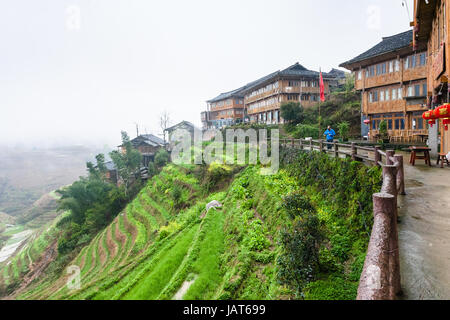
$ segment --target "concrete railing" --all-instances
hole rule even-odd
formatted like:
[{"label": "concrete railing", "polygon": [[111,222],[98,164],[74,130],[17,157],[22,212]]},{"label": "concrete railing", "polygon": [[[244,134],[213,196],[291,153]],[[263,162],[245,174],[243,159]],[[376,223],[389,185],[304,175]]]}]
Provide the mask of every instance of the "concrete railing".
[{"label": "concrete railing", "polygon": [[304,139],[281,139],[280,141],[283,146],[287,147],[291,147],[303,150],[316,151],[327,153],[337,158],[343,156],[356,161],[368,161],[376,164],[382,159],[376,151],[380,151],[379,147],[370,147],[360,146],[355,143],[347,143],[328,142],[324,140]]},{"label": "concrete railing", "polygon": [[[294,147],[302,149],[332,153],[336,157],[343,153],[354,160],[366,160],[382,168],[383,183],[381,192],[373,195],[373,207],[374,221],[365,261],[358,289],[357,300],[394,300],[401,294],[399,252],[397,222],[397,195],[405,195],[404,170],[404,160],[402,155],[395,155],[395,151],[391,150],[384,152],[378,147],[370,148],[357,146],[353,143],[347,144],[330,143],[334,146],[332,151],[323,149],[324,144],[331,144],[320,140],[291,140],[281,141],[287,147]],[[359,149],[373,154],[373,157],[358,154]]]},{"label": "concrete railing", "polygon": [[384,155],[386,159],[386,165],[381,162],[376,163],[382,166],[383,174],[383,184],[381,192],[373,195],[373,206],[374,222],[370,239],[366,258],[360,280],[357,297],[357,300],[395,300],[401,294],[399,252],[397,222],[398,217],[397,206],[397,198],[398,194],[405,194],[403,156],[394,154],[394,151],[388,151],[385,153],[378,151],[379,155]]}]

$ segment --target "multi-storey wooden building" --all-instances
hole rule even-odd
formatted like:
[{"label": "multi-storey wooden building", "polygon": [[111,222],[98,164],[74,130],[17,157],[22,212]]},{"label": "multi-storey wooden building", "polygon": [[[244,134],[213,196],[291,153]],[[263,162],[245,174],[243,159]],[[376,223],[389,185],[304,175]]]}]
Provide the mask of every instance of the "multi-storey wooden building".
[{"label": "multi-storey wooden building", "polygon": [[[148,167],[149,162],[153,161],[156,154],[159,150],[166,147],[166,144],[163,139],[151,134],[143,134],[145,135],[140,135],[130,141],[134,148],[135,148],[141,153],[142,157],[142,164],[144,167]],[[126,151],[125,147],[122,145],[119,147],[124,154]]]},{"label": "multi-storey wooden building", "polygon": [[362,116],[369,130],[369,138],[377,139],[379,132],[379,126],[382,120],[386,121],[391,139],[397,141],[413,141],[421,138],[420,134],[426,134],[427,130],[426,124],[422,117],[423,110],[427,110],[426,104],[427,88],[427,55],[426,46],[422,45],[414,48],[412,41],[413,31],[411,30],[392,36],[383,38],[381,42],[367,51],[340,65],[355,73],[355,88],[361,92],[362,100]]},{"label": "multi-storey wooden building", "polygon": [[[319,72],[309,70],[297,63],[286,69],[272,73],[247,85],[244,90],[245,98],[245,106],[247,114],[251,122],[276,124],[284,122],[280,115],[280,108],[283,103],[294,101],[301,102],[302,107],[307,108],[318,103],[320,97],[319,80]],[[325,95],[328,95],[330,89],[327,74],[323,72],[325,91]]]},{"label": "multi-storey wooden building", "polygon": [[[224,93],[213,99],[208,101],[208,111],[201,113],[203,128],[220,127],[246,121],[271,124],[283,123],[280,113],[280,108],[283,103],[292,101],[300,102],[303,107],[308,108],[318,103],[320,95],[319,80],[319,72],[309,70],[297,63],[286,69],[272,73],[231,92]],[[344,71],[334,69],[329,74],[323,73],[325,91],[325,95],[329,95],[330,87],[339,87],[345,80],[346,75]]]},{"label": "multi-storey wooden building", "polygon": [[208,109],[206,112],[202,112],[201,117],[203,128],[210,128],[214,127],[218,128],[243,122],[244,118],[244,96],[243,91],[245,87],[233,91],[221,94],[217,97],[208,101],[207,104]]},{"label": "multi-storey wooden building", "polygon": [[[450,76],[449,68],[450,64],[450,53],[449,49],[450,39],[450,3],[446,0],[414,0],[414,47],[426,46],[428,51],[428,65],[427,78],[429,105],[430,109],[449,102],[450,102],[448,81]],[[450,132],[444,129],[442,121],[439,121],[439,127],[441,147],[441,152],[450,153]],[[435,126],[430,130],[430,134],[437,138],[438,133]]]}]

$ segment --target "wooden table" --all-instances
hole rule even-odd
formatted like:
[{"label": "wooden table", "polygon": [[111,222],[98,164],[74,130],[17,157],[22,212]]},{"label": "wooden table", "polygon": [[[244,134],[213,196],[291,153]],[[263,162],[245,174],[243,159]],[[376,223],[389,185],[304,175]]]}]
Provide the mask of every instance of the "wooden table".
[{"label": "wooden table", "polygon": [[425,138],[428,138],[428,134],[414,134],[414,136],[416,136],[420,137],[422,142],[424,142]]},{"label": "wooden table", "polygon": [[448,155],[445,153],[439,153],[437,161],[437,165],[441,164],[440,165],[440,168],[444,168],[444,163],[448,165],[446,166],[450,166],[450,163],[446,156]]},{"label": "wooden table", "polygon": [[[429,165],[430,167],[432,166],[431,164],[430,153],[431,149],[427,147],[412,147],[408,148],[411,150],[410,164],[414,166],[415,166],[415,161],[418,159],[425,160],[425,164]],[[425,155],[421,156],[416,155],[422,153]]]}]

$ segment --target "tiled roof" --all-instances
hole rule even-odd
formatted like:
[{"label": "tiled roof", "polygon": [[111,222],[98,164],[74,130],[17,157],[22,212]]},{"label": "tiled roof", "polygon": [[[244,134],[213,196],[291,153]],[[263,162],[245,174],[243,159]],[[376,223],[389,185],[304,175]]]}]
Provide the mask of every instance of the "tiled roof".
[{"label": "tiled roof", "polygon": [[241,93],[245,90],[245,86],[238,89],[228,92],[220,94],[220,95],[213,99],[206,101],[209,103],[217,102],[220,101],[234,97],[239,98],[243,98],[244,95]]},{"label": "tiled roof", "polygon": [[116,169],[116,168],[113,162],[111,161],[107,161],[109,162],[105,162],[105,165],[108,171],[111,171]]},{"label": "tiled roof", "polygon": [[148,145],[156,147],[159,146],[164,146],[164,140],[154,135],[150,134],[145,134],[137,137],[130,141],[132,142],[133,146],[137,146],[141,144],[142,143],[148,144]]},{"label": "tiled roof", "polygon": [[[296,76],[315,77],[319,77],[319,72],[309,70],[304,67],[301,64],[297,63],[283,70],[274,72],[259,79],[249,83],[242,87],[238,89],[229,92],[223,93],[215,98],[206,102],[211,103],[227,99],[234,97],[244,97],[244,94],[250,90],[270,80],[278,77],[289,76]],[[326,73],[323,73],[324,78],[331,76]]]},{"label": "tiled roof", "polygon": [[354,63],[363,61],[367,59],[375,57],[404,48],[410,46],[413,40],[413,32],[414,31],[410,30],[405,32],[391,36],[382,38],[382,41],[370,49],[356,57],[348,61],[341,64],[340,67],[344,67]]},{"label": "tiled roof", "polygon": [[197,130],[196,126],[190,122],[185,120],[169,128],[165,129],[165,131],[172,132],[170,131],[174,131],[174,130],[184,126],[191,127],[195,130]]}]

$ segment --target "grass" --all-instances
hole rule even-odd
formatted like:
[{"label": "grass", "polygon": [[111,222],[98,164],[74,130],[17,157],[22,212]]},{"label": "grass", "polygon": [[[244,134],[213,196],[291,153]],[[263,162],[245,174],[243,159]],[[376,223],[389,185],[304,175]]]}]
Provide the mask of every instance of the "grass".
[{"label": "grass", "polygon": [[198,258],[193,265],[191,272],[197,275],[195,282],[190,287],[183,298],[187,300],[207,300],[212,299],[222,279],[222,273],[220,269],[220,258],[225,249],[224,244],[224,238],[223,228],[225,217],[224,212],[212,209],[205,218],[205,223],[203,227],[205,231],[204,237],[200,244]]},{"label": "grass", "polygon": [[174,273],[186,254],[198,228],[198,224],[190,230],[181,238],[179,240],[171,250],[166,252],[166,253],[151,271],[139,282],[137,286],[131,289],[123,298],[125,300],[151,300],[156,298]]}]

